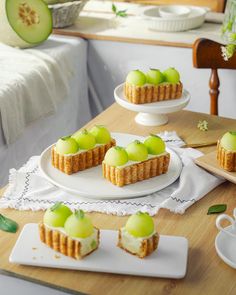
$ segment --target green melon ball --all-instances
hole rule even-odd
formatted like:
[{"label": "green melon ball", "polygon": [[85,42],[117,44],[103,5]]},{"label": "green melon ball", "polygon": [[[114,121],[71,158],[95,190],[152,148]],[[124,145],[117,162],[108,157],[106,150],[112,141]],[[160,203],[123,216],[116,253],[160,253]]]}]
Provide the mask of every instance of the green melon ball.
[{"label": "green melon ball", "polygon": [[48,38],[52,31],[52,15],[46,3],[42,0],[9,0],[5,1],[1,0],[0,3],[0,42],[13,46],[22,48],[31,47],[40,43],[44,41]]},{"label": "green melon ball", "polygon": [[57,203],[46,211],[43,218],[43,222],[47,225],[53,227],[64,227],[65,222],[67,219],[72,213],[72,211],[66,206],[59,202]]},{"label": "green melon ball", "polygon": [[137,140],[135,140],[126,147],[126,151],[128,155],[129,160],[134,161],[143,161],[147,159],[148,157],[148,151],[145,145],[141,142]]},{"label": "green melon ball", "polygon": [[128,232],[131,235],[135,237],[146,237],[151,235],[154,231],[154,224],[153,220],[149,215],[148,213],[137,212],[137,213],[129,217],[129,218],[125,226],[125,228]]},{"label": "green melon ball", "polygon": [[139,70],[134,70],[130,72],[129,72],[128,76],[127,74],[126,82],[133,85],[138,86],[143,86],[146,82],[146,75],[142,72]]},{"label": "green melon ball", "polygon": [[164,81],[164,77],[160,70],[156,69],[150,69],[146,74],[147,79],[146,82],[150,84],[157,85],[163,82]]},{"label": "green melon ball", "polygon": [[85,216],[84,212],[82,210],[78,210],[67,219],[64,226],[65,230],[65,231],[70,237],[75,238],[86,238],[92,235],[94,231],[94,228],[92,223],[89,217]]},{"label": "green melon ball", "polygon": [[161,154],[165,152],[165,144],[163,140],[158,136],[156,135],[152,134],[144,141],[144,145],[147,147],[148,151],[149,154],[156,155]]},{"label": "green melon ball", "polygon": [[164,77],[165,81],[166,82],[170,83],[175,84],[179,83],[180,79],[180,75],[178,71],[174,68],[169,68],[163,72]]},{"label": "green melon ball", "polygon": [[221,139],[221,141],[220,142],[223,147],[227,150],[232,151],[236,151],[236,133],[235,131],[231,131],[226,133],[225,133]]},{"label": "green melon ball", "polygon": [[79,148],[78,144],[75,139],[70,136],[66,136],[68,137],[63,137],[58,140],[56,144],[56,151],[60,154],[73,154],[77,152],[78,152]]},{"label": "green melon ball", "polygon": [[110,133],[107,128],[101,125],[95,125],[90,131],[90,132],[95,138],[95,139],[98,144],[106,144],[111,141],[111,137]]},{"label": "green melon ball", "polygon": [[126,151],[123,147],[116,146],[111,148],[106,152],[104,159],[104,161],[107,165],[114,166],[120,166],[125,165],[128,161],[128,155]]},{"label": "green melon ball", "polygon": [[89,132],[85,129],[81,131],[78,131],[72,135],[72,138],[75,139],[78,144],[80,149],[88,150],[93,148],[95,146],[96,142],[95,137]]}]

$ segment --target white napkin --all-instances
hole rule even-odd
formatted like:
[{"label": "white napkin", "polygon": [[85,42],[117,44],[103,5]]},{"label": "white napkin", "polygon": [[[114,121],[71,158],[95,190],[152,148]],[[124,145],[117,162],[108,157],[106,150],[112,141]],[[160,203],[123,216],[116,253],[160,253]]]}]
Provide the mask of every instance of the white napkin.
[{"label": "white napkin", "polygon": [[37,49],[30,49],[24,50],[8,46],[0,43],[0,108],[3,132],[7,144],[13,143],[20,135],[26,126],[37,119],[55,112],[59,103],[67,97],[69,89],[68,88],[69,80],[72,75],[68,57],[61,54],[52,57],[48,54]]},{"label": "white napkin", "polygon": [[18,170],[12,169],[10,172],[10,177],[9,186],[4,195],[0,200],[0,207],[5,208],[9,207],[21,210],[38,210],[45,209],[53,205],[56,201],[61,201],[73,209],[81,208],[85,211],[89,212],[93,211],[102,212],[109,214],[124,215],[132,214],[138,211],[148,212],[151,215],[155,215],[160,208],[165,208],[175,213],[183,214],[185,210],[199,200],[210,191],[224,181],[221,179],[210,174],[194,164],[193,159],[202,155],[202,153],[196,150],[188,148],[178,148],[185,143],[179,138],[175,132],[164,132],[159,134],[166,142],[181,158],[183,163],[183,168],[179,180],[166,188],[150,195],[138,198],[115,200],[95,200],[86,198],[82,198],[78,196],[73,196],[51,184],[41,176],[38,167],[39,156],[32,157],[27,164]]}]

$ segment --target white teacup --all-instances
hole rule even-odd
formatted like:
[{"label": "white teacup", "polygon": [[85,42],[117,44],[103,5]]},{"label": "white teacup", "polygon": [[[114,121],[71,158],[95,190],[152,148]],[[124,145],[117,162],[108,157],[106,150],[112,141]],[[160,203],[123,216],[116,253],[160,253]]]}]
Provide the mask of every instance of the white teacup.
[{"label": "white teacup", "polygon": [[[222,214],[217,217],[216,221],[216,225],[219,230],[235,238],[236,238],[236,207],[233,212],[233,218],[226,214]],[[230,222],[232,226],[232,229],[230,231],[223,227],[222,228],[221,222],[224,220],[226,220]]]}]

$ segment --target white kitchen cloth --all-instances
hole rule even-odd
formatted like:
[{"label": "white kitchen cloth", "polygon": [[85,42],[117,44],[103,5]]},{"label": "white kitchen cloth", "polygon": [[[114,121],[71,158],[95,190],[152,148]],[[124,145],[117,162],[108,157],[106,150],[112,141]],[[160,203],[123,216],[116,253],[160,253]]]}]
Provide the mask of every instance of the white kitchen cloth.
[{"label": "white kitchen cloth", "polygon": [[179,180],[162,190],[147,196],[137,198],[117,200],[95,200],[72,195],[64,191],[53,185],[41,176],[38,167],[39,156],[32,157],[27,164],[18,170],[12,169],[10,172],[10,177],[9,186],[0,200],[0,208],[12,208],[22,210],[36,210],[45,209],[53,205],[55,202],[60,201],[67,205],[73,209],[82,209],[88,212],[95,211],[109,214],[124,215],[132,214],[138,211],[148,212],[151,215],[155,215],[160,208],[165,208],[175,213],[183,214],[185,210],[203,197],[210,191],[224,181],[224,180],[214,176],[194,164],[193,159],[202,155],[200,151],[188,148],[180,148],[184,143],[175,132],[164,132],[159,134],[166,142],[182,159],[183,167]]},{"label": "white kitchen cloth", "polygon": [[55,112],[59,103],[67,97],[69,91],[68,87],[69,79],[73,76],[70,63],[70,57],[60,54],[52,56],[35,48],[23,50],[5,45],[0,43],[0,108],[3,133],[7,144],[13,143],[20,135],[26,126],[37,119]]}]

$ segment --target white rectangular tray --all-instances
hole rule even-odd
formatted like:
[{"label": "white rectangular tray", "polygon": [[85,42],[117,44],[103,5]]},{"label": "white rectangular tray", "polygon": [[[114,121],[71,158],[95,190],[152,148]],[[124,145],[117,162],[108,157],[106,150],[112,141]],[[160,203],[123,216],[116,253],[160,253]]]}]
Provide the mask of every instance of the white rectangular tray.
[{"label": "white rectangular tray", "polygon": [[44,267],[50,267],[66,269],[71,269],[87,271],[101,272],[122,274],[142,276],[169,278],[181,279],[186,275],[188,248],[188,242],[186,238],[182,237],[161,235],[158,249],[148,257],[141,259],[126,252],[116,246],[117,242],[118,232],[110,230],[101,230],[100,243],[99,249],[86,257],[82,260],[77,260],[65,256],[51,249],[41,242],[39,237],[37,224],[26,224],[22,230],[9,258],[9,262],[25,265],[30,265]]}]

